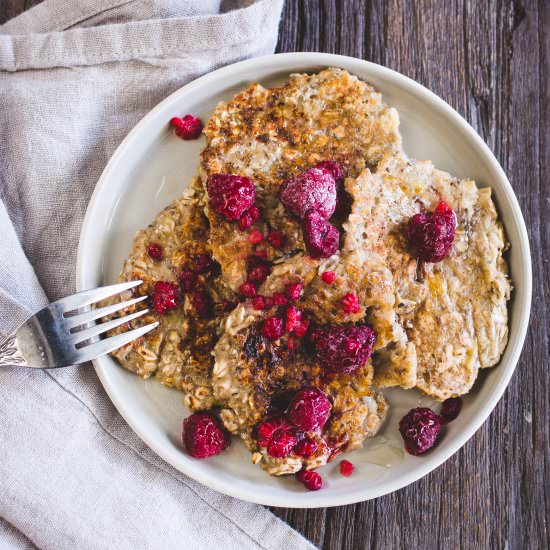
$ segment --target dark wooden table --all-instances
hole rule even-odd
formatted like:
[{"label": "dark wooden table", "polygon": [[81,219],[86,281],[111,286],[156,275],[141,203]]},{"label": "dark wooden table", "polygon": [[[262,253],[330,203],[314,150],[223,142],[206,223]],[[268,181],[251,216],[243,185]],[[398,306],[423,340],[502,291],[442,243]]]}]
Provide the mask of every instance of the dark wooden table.
[{"label": "dark wooden table", "polygon": [[[506,171],[520,201],[529,231],[533,261],[534,287],[531,324],[521,360],[508,390],[488,421],[466,445],[446,463],[420,481],[393,494],[361,504],[335,508],[311,510],[272,509],[278,515],[320,547],[328,549],[432,549],[550,549],[548,523],[550,502],[549,441],[549,380],[550,186],[547,172],[550,168],[550,25],[550,2],[543,0],[424,0],[286,0],[277,51],[322,51],[355,56],[390,67],[422,83],[458,110],[484,138]],[[36,4],[40,0],[0,0],[0,23]]]}]

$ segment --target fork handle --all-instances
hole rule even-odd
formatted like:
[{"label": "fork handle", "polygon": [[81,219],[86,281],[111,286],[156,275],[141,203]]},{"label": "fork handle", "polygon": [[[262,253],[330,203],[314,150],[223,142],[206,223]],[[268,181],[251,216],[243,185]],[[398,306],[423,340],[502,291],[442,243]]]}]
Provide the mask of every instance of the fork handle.
[{"label": "fork handle", "polygon": [[12,333],[0,346],[0,367],[24,367],[28,366],[27,362],[17,341],[16,334]]}]

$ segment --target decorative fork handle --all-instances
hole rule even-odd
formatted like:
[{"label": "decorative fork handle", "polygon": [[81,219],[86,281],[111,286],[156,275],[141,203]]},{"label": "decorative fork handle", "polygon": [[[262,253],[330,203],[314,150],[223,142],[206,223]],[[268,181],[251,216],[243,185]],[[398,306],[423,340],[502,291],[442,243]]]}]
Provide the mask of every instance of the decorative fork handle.
[{"label": "decorative fork handle", "polygon": [[25,358],[19,345],[15,334],[11,334],[0,346],[0,367],[21,367],[28,366]]}]

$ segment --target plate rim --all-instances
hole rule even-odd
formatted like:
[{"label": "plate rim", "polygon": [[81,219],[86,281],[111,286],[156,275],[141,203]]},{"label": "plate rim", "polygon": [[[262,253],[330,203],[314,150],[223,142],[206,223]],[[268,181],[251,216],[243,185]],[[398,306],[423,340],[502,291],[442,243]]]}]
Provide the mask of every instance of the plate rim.
[{"label": "plate rim", "polygon": [[121,158],[126,154],[140,134],[140,129],[161,110],[178,99],[180,95],[188,93],[207,82],[213,81],[243,67],[263,69],[270,66],[275,70],[279,62],[294,61],[299,65],[322,66],[342,66],[351,72],[350,65],[355,65],[364,72],[382,75],[416,91],[425,100],[435,103],[473,140],[484,160],[488,161],[500,180],[518,231],[521,253],[527,261],[522,266],[522,287],[524,298],[520,305],[517,337],[514,342],[508,342],[507,349],[511,346],[507,369],[472,422],[449,442],[444,453],[423,457],[423,462],[406,475],[388,481],[369,495],[369,486],[357,494],[297,493],[264,497],[262,493],[227,485],[208,474],[202,473],[199,466],[191,470],[186,470],[172,460],[168,452],[154,442],[137,421],[133,419],[109,382],[107,371],[109,364],[103,364],[104,358],[93,360],[95,370],[108,396],[123,418],[142,441],[158,455],[176,469],[203,484],[224,494],[254,503],[278,507],[309,508],[329,507],[350,504],[376,498],[400,489],[422,478],[453,456],[477,431],[487,419],[501,398],[515,370],[524,344],[529,322],[532,293],[532,263],[527,230],[518,200],[504,171],[488,146],[467,121],[445,101],[429,89],[410,78],[394,70],[372,62],[348,56],[316,52],[294,52],[274,54],[245,60],[217,69],[194,80],[175,91],[160,102],[137,123],[121,142],[109,160],[96,184],[88,205],[81,229],[77,254],[76,273],[77,291],[84,290],[87,271],[85,249],[90,238],[92,217],[112,171]]}]

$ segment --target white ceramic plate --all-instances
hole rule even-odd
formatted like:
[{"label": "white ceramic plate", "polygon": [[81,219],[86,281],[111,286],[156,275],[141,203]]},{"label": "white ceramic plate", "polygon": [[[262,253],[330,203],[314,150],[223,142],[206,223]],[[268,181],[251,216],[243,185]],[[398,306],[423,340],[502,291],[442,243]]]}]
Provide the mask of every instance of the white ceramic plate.
[{"label": "white ceramic plate", "polygon": [[528,323],[531,297],[531,264],[528,240],[523,217],[509,181],[490,150],[465,120],[442,100],[417,83],[387,68],[357,59],[320,53],[297,53],[275,55],[242,62],[218,70],[187,85],[160,103],[133,129],[114,154],[97,184],[83,225],[78,257],[77,284],[79,290],[114,282],[130,249],[135,232],[150,223],[161,209],[181,194],[183,188],[198,169],[198,156],[204,140],[185,142],[175,137],[167,128],[171,116],[193,113],[207,120],[220,100],[226,100],[256,80],[267,86],[280,83],[292,72],[316,71],[328,66],[342,67],[368,81],[383,93],[385,101],[399,110],[404,148],[411,157],[431,160],[440,168],[461,177],[470,176],[482,185],[491,187],[511,245],[509,259],[515,291],[510,306],[511,319],[509,343],[499,366],[482,373],[472,392],[466,397],[463,411],[457,420],[447,427],[437,447],[422,457],[405,456],[397,428],[398,420],[411,408],[431,401],[415,391],[392,390],[385,392],[391,406],[391,412],[380,435],[347,457],[355,463],[357,470],[350,479],[338,474],[338,460],[320,469],[327,486],[318,492],[308,492],[292,478],[272,478],[250,462],[250,457],[243,444],[235,439],[231,449],[219,456],[204,460],[193,459],[183,452],[180,445],[181,421],[188,413],[178,392],[164,387],[153,380],[144,381],[121,368],[108,356],[95,361],[97,372],[108,394],[124,418],[146,444],[174,467],[202,483],[228,495],[267,505],[291,507],[321,507],[347,504],[377,497],[403,487],[425,475],[450,457],[475,433],[493,409],[507,386],[521,351]]}]

